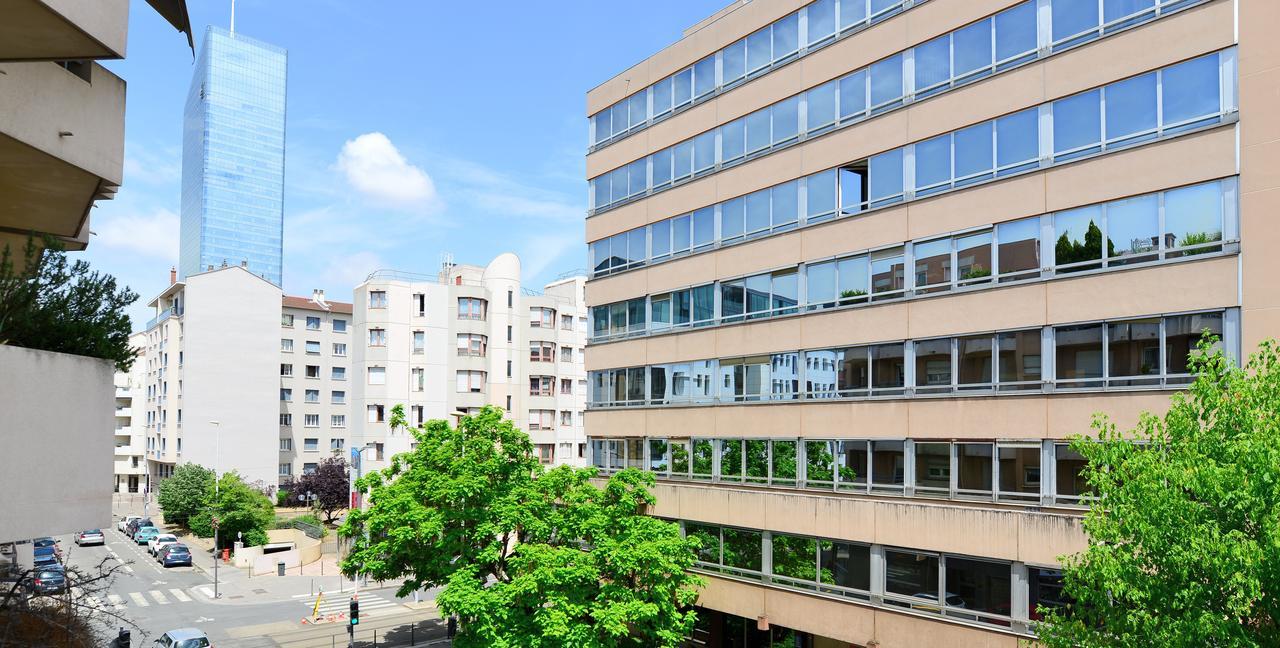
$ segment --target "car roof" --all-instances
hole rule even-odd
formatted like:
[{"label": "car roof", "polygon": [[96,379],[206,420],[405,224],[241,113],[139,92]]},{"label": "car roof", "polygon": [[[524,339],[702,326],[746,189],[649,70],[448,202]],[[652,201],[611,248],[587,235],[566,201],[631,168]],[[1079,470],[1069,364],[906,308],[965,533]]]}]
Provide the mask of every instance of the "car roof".
[{"label": "car roof", "polygon": [[82,532],[84,534],[100,534],[102,533],[100,529],[90,529]]},{"label": "car roof", "polygon": [[207,635],[202,631],[198,629],[188,627],[190,628],[181,628],[169,631],[165,633],[171,638],[175,640],[185,640],[199,638],[207,638]]},{"label": "car roof", "polygon": [[33,551],[36,555],[45,554],[51,554],[55,553],[55,548],[51,546],[45,546],[43,547],[35,547]]}]

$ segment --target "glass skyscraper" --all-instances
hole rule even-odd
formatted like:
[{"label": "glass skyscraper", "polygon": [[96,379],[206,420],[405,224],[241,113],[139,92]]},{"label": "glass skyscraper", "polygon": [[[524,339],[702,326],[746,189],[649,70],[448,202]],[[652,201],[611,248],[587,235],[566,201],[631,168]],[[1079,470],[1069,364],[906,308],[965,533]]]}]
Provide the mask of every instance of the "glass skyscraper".
[{"label": "glass skyscraper", "polygon": [[247,264],[248,269],[275,284],[281,285],[282,257],[287,53],[285,49],[212,26],[207,29],[185,106],[182,179],[180,273],[183,278],[206,270],[211,266]]}]

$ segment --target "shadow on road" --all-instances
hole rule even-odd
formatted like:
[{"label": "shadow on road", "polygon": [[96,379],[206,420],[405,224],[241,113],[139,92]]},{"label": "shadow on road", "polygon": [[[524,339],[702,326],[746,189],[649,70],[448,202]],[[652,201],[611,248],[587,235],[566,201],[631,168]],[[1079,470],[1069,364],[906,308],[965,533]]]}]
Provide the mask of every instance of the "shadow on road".
[{"label": "shadow on road", "polygon": [[390,648],[435,645],[446,645],[441,641],[446,639],[446,626],[443,620],[431,619],[387,628],[379,628],[362,631],[357,627],[353,647],[358,648]]}]

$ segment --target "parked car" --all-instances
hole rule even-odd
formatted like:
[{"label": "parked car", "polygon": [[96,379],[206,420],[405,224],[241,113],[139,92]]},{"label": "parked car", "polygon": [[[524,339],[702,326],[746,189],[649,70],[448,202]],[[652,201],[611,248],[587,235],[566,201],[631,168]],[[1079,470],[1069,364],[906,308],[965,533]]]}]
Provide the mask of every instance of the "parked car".
[{"label": "parked car", "polygon": [[159,533],[148,541],[148,552],[153,556],[157,556],[159,549],[166,545],[177,543],[177,539],[175,535],[167,533]]},{"label": "parked car", "polygon": [[161,532],[155,526],[146,526],[138,529],[133,536],[135,543],[139,545],[144,545]]},{"label": "parked car", "polygon": [[126,526],[132,521],[141,519],[141,516],[132,515],[128,515],[123,517],[118,521],[117,525],[117,529],[122,533],[126,531]]},{"label": "parked car", "polygon": [[52,537],[35,538],[32,542],[35,548],[41,548],[52,547],[56,555],[60,558],[62,553],[58,540]]},{"label": "parked car", "polygon": [[182,629],[171,630],[165,633],[152,644],[159,648],[211,648],[212,645],[204,632],[194,628],[180,628]]},{"label": "parked car", "polygon": [[34,570],[25,586],[32,595],[49,594],[57,594],[66,591],[68,582],[64,569],[61,565],[55,564]]},{"label": "parked car", "polygon": [[36,547],[34,550],[34,566],[37,568],[46,567],[52,565],[60,565],[60,560],[55,548],[46,546],[44,547]]},{"label": "parked car", "polygon": [[187,546],[179,543],[174,543],[163,546],[158,553],[157,560],[163,567],[177,566],[179,565],[192,566],[192,554]]},{"label": "parked car", "polygon": [[105,537],[103,533],[99,528],[83,531],[76,535],[75,541],[78,546],[99,545],[105,544]]},{"label": "parked car", "polygon": [[137,531],[142,528],[150,526],[153,526],[152,521],[148,518],[143,517],[130,521],[126,526],[125,532],[128,537],[133,538]]}]

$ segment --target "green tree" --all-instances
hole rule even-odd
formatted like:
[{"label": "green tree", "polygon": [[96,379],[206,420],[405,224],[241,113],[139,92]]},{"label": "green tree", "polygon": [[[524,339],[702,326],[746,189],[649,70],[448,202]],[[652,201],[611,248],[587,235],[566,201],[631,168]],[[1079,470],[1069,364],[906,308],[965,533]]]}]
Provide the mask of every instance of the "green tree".
[{"label": "green tree", "polygon": [[1051,647],[1228,646],[1280,646],[1280,407],[1280,362],[1274,342],[1265,342],[1244,368],[1238,368],[1204,342],[1191,361],[1197,377],[1186,394],[1175,395],[1166,416],[1143,415],[1134,431],[1121,433],[1102,415],[1095,420],[1098,440],[1075,439],[1072,447],[1089,461],[1083,475],[1095,497],[1083,524],[1089,542],[1084,553],[1064,558],[1064,592],[1070,602],[1062,607],[1041,610],[1046,620],[1037,627],[1044,644]]},{"label": "green tree", "polygon": [[[1103,238],[1101,230],[1091,219],[1083,238],[1083,242],[1072,241],[1067,233],[1063,233],[1055,243],[1055,255],[1057,264],[1064,264],[1101,259]],[[1109,239],[1107,243],[1108,257],[1115,257],[1114,245]]]},{"label": "green tree", "polygon": [[218,478],[217,495],[210,495],[210,505],[198,515],[192,517],[188,527],[200,537],[209,537],[213,535],[212,517],[218,520],[219,546],[230,546],[237,540],[237,534],[243,534],[244,546],[256,546],[267,542],[266,530],[273,527],[275,519],[273,503],[261,492],[245,483],[238,473],[231,471]]},{"label": "green tree", "polygon": [[651,475],[630,469],[613,476],[602,489],[591,483],[595,470],[560,467],[544,473],[527,435],[502,418],[502,411],[489,406],[474,416],[463,417],[456,428],[441,420],[411,431],[418,443],[414,450],[393,457],[389,467],[359,479],[358,488],[369,493],[369,509],[351,513],[338,533],[355,540],[343,567],[345,573],[361,572],[382,580],[405,578],[401,595],[419,588],[445,586],[436,599],[441,611],[459,617],[461,630],[455,645],[465,647],[554,647],[677,646],[693,625],[697,578],[689,573],[697,542],[682,538],[677,525],[644,515],[653,501]]},{"label": "green tree", "polygon": [[112,360],[120,371],[128,371],[137,353],[128,342],[132,327],[125,309],[137,300],[138,295],[125,287],[118,287],[114,276],[90,270],[89,264],[83,260],[68,263],[62,244],[48,236],[39,243],[32,236],[20,254],[7,244],[0,252],[0,343],[23,347]]},{"label": "green tree", "polygon": [[186,525],[190,519],[208,506],[213,494],[214,486],[214,471],[193,463],[187,463],[177,467],[171,477],[161,482],[157,495],[157,502],[164,512],[166,521]]}]

